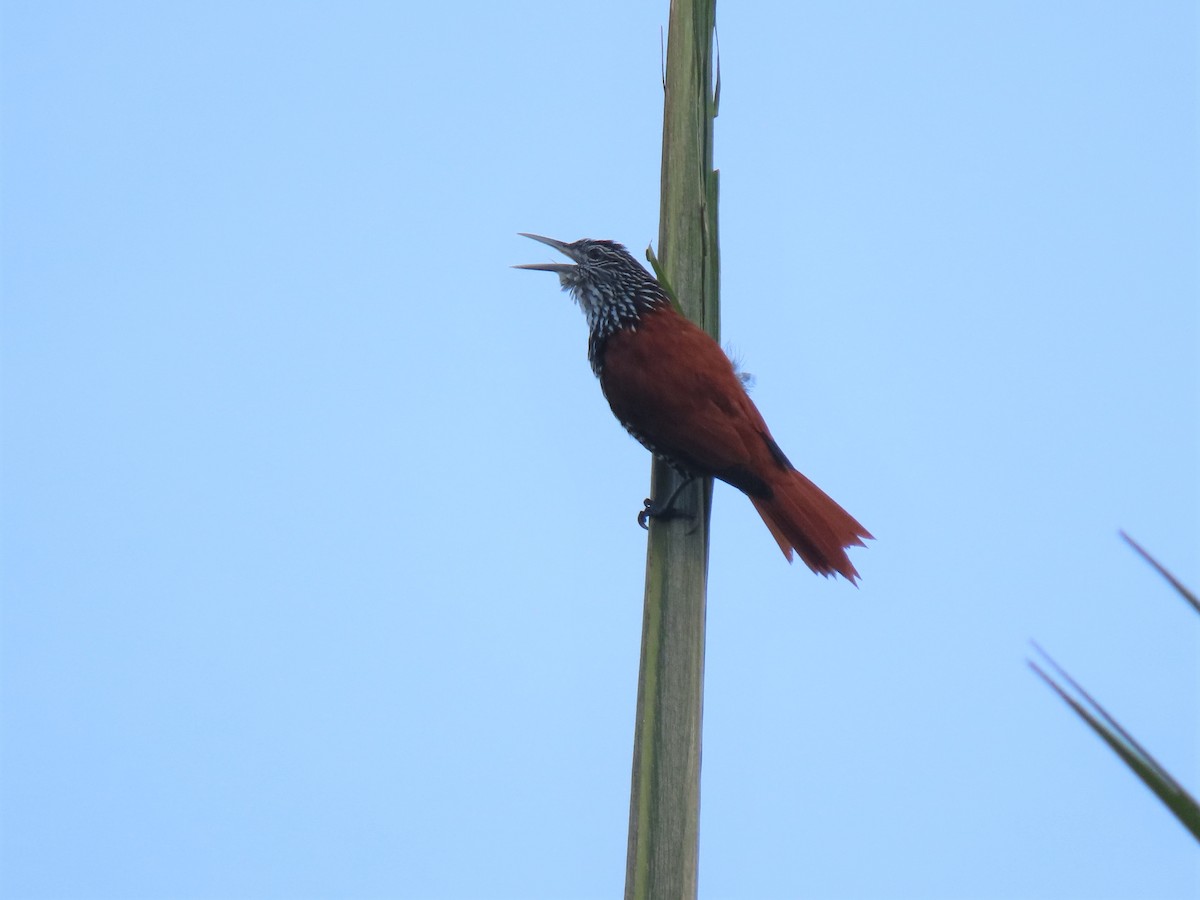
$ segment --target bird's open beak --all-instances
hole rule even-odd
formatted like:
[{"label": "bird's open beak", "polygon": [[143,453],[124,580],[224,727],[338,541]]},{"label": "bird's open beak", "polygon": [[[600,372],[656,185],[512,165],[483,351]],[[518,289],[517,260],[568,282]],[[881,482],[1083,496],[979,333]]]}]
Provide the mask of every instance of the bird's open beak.
[{"label": "bird's open beak", "polygon": [[[576,255],[567,243],[551,238],[529,233],[519,233],[523,236],[527,237],[552,247],[570,258],[577,261]],[[575,263],[543,263],[541,264],[527,264],[513,266],[516,268],[554,272],[561,275],[571,271],[575,268]]]}]

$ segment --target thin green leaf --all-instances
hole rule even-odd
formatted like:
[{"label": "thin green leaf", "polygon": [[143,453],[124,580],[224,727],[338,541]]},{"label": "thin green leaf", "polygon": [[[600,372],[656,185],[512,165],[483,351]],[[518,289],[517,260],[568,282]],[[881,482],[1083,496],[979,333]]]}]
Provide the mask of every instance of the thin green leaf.
[{"label": "thin green leaf", "polygon": [[1096,732],[1196,838],[1200,841],[1200,804],[1121,726],[1067,673],[1035,643],[1035,649],[1067,684],[1083,698],[1084,703],[1074,697],[1034,661],[1028,661],[1029,666]]},{"label": "thin green leaf", "polygon": [[713,91],[712,114],[714,120],[719,114],[719,108],[721,89],[720,55],[719,48],[719,38],[715,24],[713,30],[715,49],[715,83]]},{"label": "thin green leaf", "polygon": [[1195,594],[1188,589],[1143,548],[1126,533],[1122,530],[1119,534],[1125,541],[1163,576],[1198,613],[1200,613],[1200,602]]},{"label": "thin green leaf", "polygon": [[676,312],[685,315],[681,305],[672,288],[666,273],[653,251],[652,245],[648,245],[646,251],[646,257],[650,264],[657,280],[669,299]]}]

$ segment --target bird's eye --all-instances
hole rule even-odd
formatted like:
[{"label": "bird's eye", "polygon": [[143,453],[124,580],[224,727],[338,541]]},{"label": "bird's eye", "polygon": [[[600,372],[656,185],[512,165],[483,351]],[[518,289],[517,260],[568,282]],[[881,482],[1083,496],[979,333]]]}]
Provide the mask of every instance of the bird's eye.
[{"label": "bird's eye", "polygon": [[603,251],[597,247],[588,248],[587,257],[589,261],[597,262],[603,259],[604,255]]}]

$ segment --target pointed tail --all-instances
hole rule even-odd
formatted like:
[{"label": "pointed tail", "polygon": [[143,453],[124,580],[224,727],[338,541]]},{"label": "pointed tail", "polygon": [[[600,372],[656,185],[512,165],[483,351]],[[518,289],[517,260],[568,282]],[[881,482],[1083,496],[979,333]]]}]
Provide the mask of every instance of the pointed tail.
[{"label": "pointed tail", "polygon": [[778,473],[770,486],[773,492],[771,498],[749,497],[789,561],[793,560],[793,549],[812,571],[828,577],[838,573],[854,584],[859,576],[846,551],[849,546],[865,546],[862,541],[873,537],[865,528],[811,481],[798,471],[792,469]]}]

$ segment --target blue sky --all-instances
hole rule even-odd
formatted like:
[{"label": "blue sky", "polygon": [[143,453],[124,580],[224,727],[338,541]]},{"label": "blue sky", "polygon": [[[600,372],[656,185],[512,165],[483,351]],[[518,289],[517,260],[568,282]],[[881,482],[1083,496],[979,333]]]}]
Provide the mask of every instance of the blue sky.
[{"label": "blue sky", "polygon": [[[516,232],[620,239],[639,254],[657,233],[663,3],[453,5],[5,2],[1,16],[3,504],[0,893],[16,898],[611,898],[622,890],[645,545],[634,518],[648,487],[648,455],[613,422],[586,362],[584,320],[549,276],[508,267],[551,257]],[[860,589],[787,565],[748,502],[727,486],[716,488],[709,597],[700,878],[701,897],[1183,898],[1200,890],[1195,843],[1024,665],[1036,638],[1194,791],[1200,790],[1200,623],[1116,535],[1123,527],[1193,587],[1200,585],[1197,23],[1194,3],[726,3],[719,11],[722,95],[715,140],[722,194],[723,334],[756,378],[755,398],[788,456],[878,537],[856,560]]]}]

